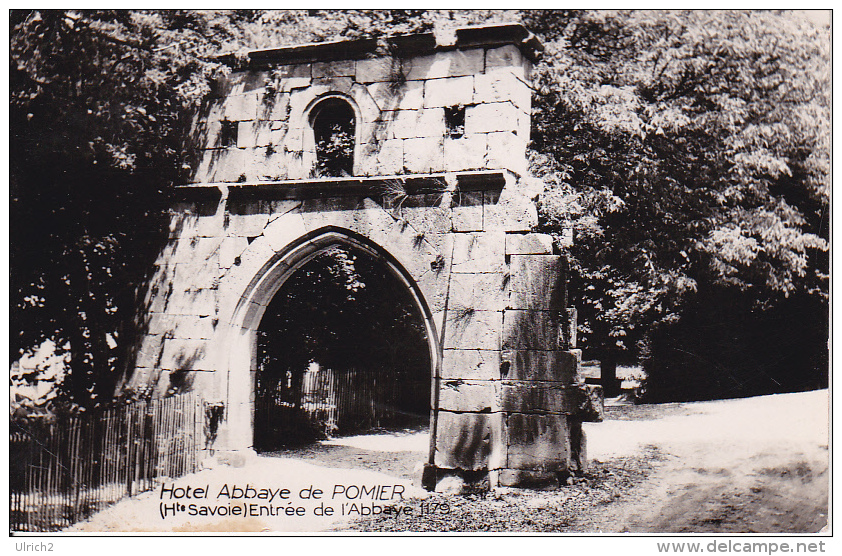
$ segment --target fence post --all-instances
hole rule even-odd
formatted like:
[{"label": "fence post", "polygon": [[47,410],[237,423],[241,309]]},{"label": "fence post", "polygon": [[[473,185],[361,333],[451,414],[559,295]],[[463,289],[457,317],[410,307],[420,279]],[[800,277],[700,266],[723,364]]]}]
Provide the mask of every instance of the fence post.
[{"label": "fence post", "polygon": [[131,425],[132,421],[132,415],[131,406],[127,406],[127,410],[124,420],[126,428],[126,478],[127,482],[126,486],[127,490],[127,494],[130,498],[132,495],[132,485],[133,479],[132,474],[133,470],[132,435],[132,429]]}]

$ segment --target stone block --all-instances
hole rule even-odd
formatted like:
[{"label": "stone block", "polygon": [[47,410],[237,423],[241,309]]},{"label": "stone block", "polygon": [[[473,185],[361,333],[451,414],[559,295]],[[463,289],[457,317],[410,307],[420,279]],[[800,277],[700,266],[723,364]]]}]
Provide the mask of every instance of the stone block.
[{"label": "stone block", "polygon": [[290,92],[303,89],[308,87],[311,85],[312,81],[311,77],[307,76],[303,76],[299,77],[289,77],[281,79],[280,86],[282,92]]},{"label": "stone block", "polygon": [[291,213],[301,207],[302,203],[300,200],[289,200],[279,199],[261,203],[265,208],[264,210],[270,214],[270,223],[271,223],[287,214]]},{"label": "stone block", "polygon": [[196,222],[196,237],[206,237],[219,239],[224,233],[224,222],[225,218],[224,207],[224,201],[220,201],[216,213],[200,216]]},{"label": "stone block", "polygon": [[514,413],[507,416],[508,449],[507,467],[522,470],[562,471],[567,469],[567,462],[571,452],[569,440],[569,434],[566,415],[535,415]]},{"label": "stone block", "polygon": [[[438,231],[430,232],[425,232],[423,241],[431,247],[438,254],[451,253],[453,249],[453,241],[454,235],[448,230],[442,233]],[[451,257],[444,257],[440,268],[439,273],[444,274],[449,274],[449,267],[452,262]]]},{"label": "stone block", "polygon": [[502,68],[522,69],[526,61],[518,47],[514,45],[506,45],[496,48],[488,48],[485,54],[485,65],[486,71],[490,71]]},{"label": "stone block", "polygon": [[520,309],[562,311],[566,306],[566,286],[561,257],[554,255],[509,255],[510,265],[509,296],[506,308],[513,309]]},{"label": "stone block", "polygon": [[518,129],[520,111],[512,102],[494,102],[496,103],[481,104],[467,107],[465,117],[465,134],[501,132],[505,131],[512,132]]},{"label": "stone block", "polygon": [[444,349],[477,349],[500,350],[500,334],[502,326],[502,313],[497,311],[457,311],[449,310],[447,314],[447,320],[444,331]]},{"label": "stone block", "polygon": [[506,350],[501,353],[501,374],[503,379],[526,381],[554,381],[566,384],[575,384],[578,380],[578,371],[580,360],[580,351],[547,350]]},{"label": "stone block", "polygon": [[204,149],[200,152],[198,162],[191,167],[191,175],[189,179],[189,183],[213,183],[213,173],[211,168],[213,157],[215,150]]},{"label": "stone block", "polygon": [[381,111],[414,110],[421,110],[424,106],[424,81],[411,81],[403,83],[383,82],[372,83],[366,86],[369,93]]},{"label": "stone block", "polygon": [[155,385],[158,383],[158,379],[161,373],[160,368],[156,367],[147,367],[136,365],[131,375],[121,386],[122,390],[128,392],[136,392],[149,393],[150,389],[154,389]]},{"label": "stone block", "polygon": [[225,99],[223,110],[223,119],[232,121],[253,120],[257,118],[257,111],[258,97],[256,92],[231,95]]},{"label": "stone block", "polygon": [[208,362],[204,361],[208,348],[209,340],[183,339],[172,338],[164,340],[163,351],[160,361],[160,369],[175,371],[182,370],[213,370]]},{"label": "stone block", "polygon": [[490,481],[493,487],[524,487],[545,486],[557,483],[558,475],[557,471],[506,469],[500,469],[489,473]]},{"label": "stone block", "polygon": [[501,272],[505,270],[505,234],[497,232],[480,232],[478,233],[460,233],[454,235],[453,263],[453,271],[457,273],[468,273]]},{"label": "stone block", "polygon": [[278,151],[282,150],[282,146],[284,143],[288,129],[286,121],[271,120],[270,123],[271,124],[270,143],[274,150]]},{"label": "stone block", "polygon": [[241,121],[238,124],[237,148],[243,148],[264,147],[271,144],[272,134],[272,126],[271,122],[261,121]]},{"label": "stone block", "polygon": [[311,74],[313,78],[338,77],[354,77],[355,73],[355,62],[352,60],[341,60],[343,61],[325,62],[316,62],[312,64]]},{"label": "stone block", "polygon": [[444,159],[443,140],[440,135],[439,137],[428,137],[404,140],[403,149],[404,153],[403,166],[403,171],[410,173],[428,173],[442,171],[444,166]]},{"label": "stone block", "polygon": [[511,73],[505,72],[496,72],[488,74],[476,75],[474,82],[474,98],[476,103],[512,102],[522,112],[528,112],[531,108],[531,90],[527,84]]},{"label": "stone block", "polygon": [[212,96],[215,98],[222,98],[229,95],[242,92],[243,90],[243,85],[247,72],[234,70],[227,75],[221,76],[214,78],[211,84],[212,88]]},{"label": "stone block", "polygon": [[174,274],[170,276],[173,283],[191,289],[209,289],[215,287],[218,279],[218,252],[214,250],[214,254],[207,260],[203,262],[199,261],[195,263],[178,263],[173,267]]},{"label": "stone block", "polygon": [[569,415],[577,414],[581,399],[578,389],[561,383],[531,381],[527,382],[503,380],[501,384],[500,402],[502,411],[514,413]]},{"label": "stone block", "polygon": [[476,206],[460,206],[452,208],[452,214],[453,230],[456,232],[479,232],[483,231],[483,208],[481,204]]},{"label": "stone block", "polygon": [[437,414],[435,461],[437,467],[448,469],[479,470],[487,468],[492,445],[492,432],[493,420],[491,414],[463,413],[456,413],[440,410]]},{"label": "stone block", "polygon": [[491,232],[505,231],[510,232],[528,232],[535,228],[538,224],[537,208],[534,202],[524,196],[513,195],[484,205],[483,221],[484,229]]},{"label": "stone block", "polygon": [[277,79],[298,78],[310,78],[312,74],[311,64],[307,63],[308,64],[297,64],[276,66],[273,70],[273,74]]},{"label": "stone block", "polygon": [[288,213],[280,217],[275,219],[264,229],[263,234],[272,250],[276,252],[280,251],[291,243],[307,233],[303,217],[299,214],[295,213]]},{"label": "stone block", "polygon": [[268,239],[264,236],[260,235],[250,243],[246,249],[240,256],[240,265],[235,264],[232,268],[237,268],[240,273],[248,274],[252,277],[256,276],[266,263],[275,256],[275,251],[272,247]]},{"label": "stone block", "polygon": [[216,290],[207,288],[203,289],[173,289],[171,293],[156,296],[150,310],[154,312],[164,312],[175,315],[211,316],[215,314],[216,302]]},{"label": "stone block", "polygon": [[495,389],[495,383],[490,381],[467,381],[460,379],[442,379],[439,385],[439,395],[438,406],[441,411],[488,413],[499,409],[499,403]]},{"label": "stone block", "polygon": [[453,197],[455,202],[452,210],[453,216],[453,225],[454,231],[461,232],[468,232],[483,231],[483,198],[484,196],[482,191],[457,191]]},{"label": "stone block", "polygon": [[215,318],[211,316],[199,316],[173,315],[170,320],[171,332],[171,337],[175,338],[186,339],[209,340],[213,338],[215,330]]},{"label": "stone block", "polygon": [[289,94],[273,91],[271,92],[265,92],[258,96],[258,101],[257,114],[258,120],[279,122],[287,120],[289,107]]},{"label": "stone block", "polygon": [[179,207],[174,207],[170,209],[169,233],[168,236],[170,240],[180,238],[185,239],[197,236],[197,221],[199,217],[196,213],[195,207],[191,206],[186,205]]},{"label": "stone block", "polygon": [[246,181],[274,181],[286,178],[286,156],[283,151],[279,151],[274,148],[264,147],[257,147],[259,148],[246,149],[244,153],[244,165],[243,174]]},{"label": "stone block", "polygon": [[548,234],[530,233],[526,234],[506,234],[506,255],[553,255],[553,240],[552,236]]},{"label": "stone block", "polygon": [[[421,233],[425,230],[432,230],[438,232],[446,231],[451,229],[451,210],[436,206],[408,206],[408,202],[399,208],[393,209],[393,214],[409,223],[414,229],[419,231],[419,241],[424,238]],[[438,195],[430,195],[430,197],[438,197]]]},{"label": "stone block", "polygon": [[414,57],[403,66],[407,81],[448,77],[468,76],[482,73],[484,66],[484,52],[480,49],[471,49],[473,50],[438,52],[433,55]]},{"label": "stone block", "polygon": [[472,273],[462,274],[454,273],[451,278],[450,301],[450,307],[455,311],[472,309],[479,310],[501,311],[505,308],[507,301],[507,279],[503,273]]},{"label": "stone block", "polygon": [[226,149],[217,149],[206,151],[202,162],[203,168],[199,170],[204,176],[203,182],[211,183],[218,182],[237,182],[244,173],[245,159],[245,153],[242,149],[228,148]]},{"label": "stone block", "polygon": [[[352,77],[325,77],[323,78],[314,78],[308,88],[302,92],[311,97],[311,101],[318,99],[326,94],[339,92],[353,97],[353,90],[355,86],[364,87],[355,83]],[[291,101],[290,110],[293,111],[298,106],[293,102],[293,98],[299,93],[293,92],[291,96]],[[302,97],[299,96],[298,101]]]},{"label": "stone block", "polygon": [[529,111],[521,111],[518,116],[518,127],[516,131],[518,138],[526,144],[529,143],[531,135],[531,119]]},{"label": "stone block", "polygon": [[354,84],[353,78],[345,77],[334,77],[330,78],[313,79],[305,88],[295,89],[290,92],[289,101],[290,125],[302,126],[309,125],[306,121],[307,111],[314,106],[314,101],[327,94],[337,92],[351,95]]},{"label": "stone block", "polygon": [[581,421],[588,422],[602,422],[605,416],[604,409],[604,393],[602,387],[598,385],[582,384],[577,386],[577,391],[579,395],[579,402],[577,406],[576,418]]},{"label": "stone block", "polygon": [[359,112],[359,116],[357,119],[357,126],[361,127],[368,123],[373,122],[379,119],[381,112],[380,108],[369,92],[367,87],[359,83],[354,83],[349,94],[357,105]]},{"label": "stone block", "polygon": [[474,101],[473,95],[474,91],[474,76],[459,77],[436,79],[431,79],[424,82],[424,105],[426,108],[460,106],[471,105]]},{"label": "stone block", "polygon": [[301,126],[304,122],[299,122],[294,125],[293,126],[291,121],[288,125],[284,138],[282,148],[291,154],[304,152],[303,151],[305,147],[304,144],[305,129]]},{"label": "stone block", "polygon": [[217,262],[216,257],[220,243],[220,239],[212,237],[201,237],[197,236],[190,238],[181,238],[166,247],[165,254],[167,263],[171,265],[174,264],[200,264],[208,262]]},{"label": "stone block", "polygon": [[[444,307],[442,304],[437,311],[433,311],[432,318],[432,325],[434,326],[435,330],[440,332],[444,330],[444,326],[445,318],[447,313],[444,309]],[[422,292],[426,293],[424,289],[422,289]]]},{"label": "stone block", "polygon": [[227,219],[227,233],[229,236],[252,237],[260,236],[267,225],[270,217],[269,213],[259,213],[255,214],[228,214]]},{"label": "stone block", "polygon": [[488,466],[489,470],[505,467],[507,456],[507,434],[506,415],[502,412],[492,412],[489,418],[489,422],[491,429],[491,450],[489,455]]},{"label": "stone block", "polygon": [[399,76],[400,68],[400,64],[399,60],[389,57],[375,58],[356,60],[355,77],[356,81],[360,83],[389,82]]},{"label": "stone block", "polygon": [[515,310],[505,310],[503,318],[503,349],[530,350],[554,350],[559,349],[561,317],[559,311]]},{"label": "stone block", "polygon": [[398,174],[403,170],[404,164],[404,141],[400,139],[390,139],[377,143],[371,143],[363,145],[361,150],[362,154],[360,164],[362,175],[391,175]]},{"label": "stone block", "polygon": [[226,269],[231,267],[248,246],[248,240],[246,237],[234,236],[232,237],[226,237],[222,242],[220,246],[219,261],[219,267]]},{"label": "stone block", "polygon": [[487,134],[488,145],[485,164],[487,168],[494,169],[504,169],[509,170],[520,176],[527,176],[526,167],[526,155],[525,155],[527,140],[518,136],[514,131],[507,131],[505,132],[495,132]]},{"label": "stone block", "polygon": [[256,91],[259,93],[264,92],[267,85],[274,84],[275,79],[269,71],[250,71],[245,73],[243,80],[243,86],[242,93]]},{"label": "stone block", "polygon": [[301,151],[285,151],[285,160],[287,161],[286,174],[287,179],[297,179],[301,180],[310,178],[315,158],[314,154]]},{"label": "stone block", "polygon": [[224,118],[224,107],[222,99],[212,103],[208,108],[206,114],[197,116],[193,125],[194,131],[200,134],[197,144],[201,144],[205,148],[220,148],[226,146],[221,144],[221,139],[222,121]]},{"label": "stone block", "polygon": [[441,378],[446,379],[489,380],[500,379],[501,352],[495,350],[461,349],[444,349],[441,370]]},{"label": "stone block", "polygon": [[445,159],[447,171],[458,171],[479,169],[483,169],[486,163],[487,147],[487,140],[485,134],[476,134],[472,135],[467,135],[460,138],[446,138],[444,144]]},{"label": "stone block", "polygon": [[445,135],[444,112],[442,108],[432,108],[417,110],[398,110],[388,119],[391,123],[390,129],[392,137],[401,139],[422,138],[436,138],[440,139]]},{"label": "stone block", "polygon": [[153,368],[158,367],[163,348],[163,342],[165,327],[158,327],[156,323],[150,322],[150,333],[144,335],[139,349],[136,358],[135,366],[139,368]]},{"label": "stone block", "polygon": [[303,200],[300,211],[308,231],[314,230],[327,226],[335,226],[367,234],[371,236],[388,234],[396,219],[378,204],[368,198],[362,199],[356,196],[345,197],[325,197]]},{"label": "stone block", "polygon": [[[444,310],[446,306],[447,290],[447,276],[442,273],[437,273],[431,270],[425,272],[416,278],[416,284],[419,288],[431,312],[436,313]],[[435,331],[441,331],[440,322],[436,322],[435,327]]]}]

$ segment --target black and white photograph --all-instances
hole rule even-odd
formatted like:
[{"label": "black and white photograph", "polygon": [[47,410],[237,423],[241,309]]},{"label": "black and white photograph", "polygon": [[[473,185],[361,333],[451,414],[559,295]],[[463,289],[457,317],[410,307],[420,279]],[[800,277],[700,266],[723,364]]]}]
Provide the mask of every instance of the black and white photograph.
[{"label": "black and white photograph", "polygon": [[52,543],[130,536],[189,537],[511,535],[639,539],[642,555],[687,552],[825,552],[831,544],[831,10],[477,9],[15,9],[9,9],[9,523],[15,552],[52,551]]}]

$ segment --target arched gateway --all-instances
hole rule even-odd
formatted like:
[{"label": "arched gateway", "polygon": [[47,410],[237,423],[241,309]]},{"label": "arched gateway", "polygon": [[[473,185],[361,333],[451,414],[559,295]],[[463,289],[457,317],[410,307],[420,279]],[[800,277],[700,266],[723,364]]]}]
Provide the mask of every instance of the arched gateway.
[{"label": "arched gateway", "polygon": [[196,128],[206,143],[192,183],[179,188],[171,213],[171,242],[160,256],[148,291],[146,329],[127,388],[153,386],[158,394],[187,387],[199,392],[222,418],[209,443],[219,457],[246,454],[252,449],[257,330],[267,306],[289,276],[319,253],[338,244],[356,248],[384,263],[412,296],[425,323],[432,364],[430,464],[424,474],[429,482],[439,470],[488,471],[493,484],[512,485],[582,469],[584,461],[581,421],[600,417],[600,394],[586,388],[578,377],[579,354],[570,335],[562,260],[550,237],[532,232],[538,223],[532,198],[537,193],[525,173],[525,151],[530,129],[529,69],[541,45],[519,24],[457,29],[449,44],[440,44],[432,34],[395,37],[380,43],[368,40],[299,46],[251,53],[247,64],[230,73]]}]

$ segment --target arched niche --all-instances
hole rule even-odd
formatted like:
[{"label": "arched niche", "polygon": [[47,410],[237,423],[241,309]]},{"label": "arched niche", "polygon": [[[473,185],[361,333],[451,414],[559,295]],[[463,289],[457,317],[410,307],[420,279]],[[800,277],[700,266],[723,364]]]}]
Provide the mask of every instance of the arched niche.
[{"label": "arched niche", "polygon": [[316,99],[308,110],[307,117],[308,127],[305,131],[305,150],[309,152],[313,158],[312,173],[314,177],[339,177],[356,175],[355,169],[359,156],[359,139],[360,118],[354,102],[343,94],[331,93]]}]

